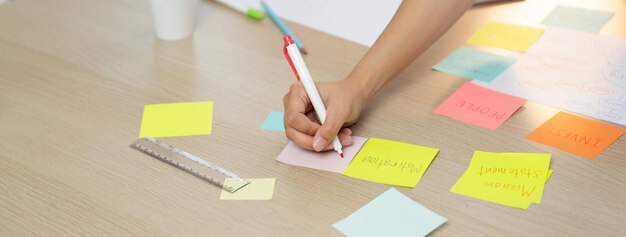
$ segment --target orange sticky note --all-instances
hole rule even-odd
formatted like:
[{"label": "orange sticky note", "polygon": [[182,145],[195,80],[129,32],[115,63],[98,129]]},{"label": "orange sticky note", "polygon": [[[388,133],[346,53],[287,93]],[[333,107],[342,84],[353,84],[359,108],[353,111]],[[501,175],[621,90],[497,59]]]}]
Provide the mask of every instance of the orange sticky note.
[{"label": "orange sticky note", "polygon": [[443,115],[454,119],[460,121],[476,125],[494,130],[498,127],[505,121],[517,110],[524,104],[526,100],[478,86],[467,81],[454,93],[439,106],[433,113]]},{"label": "orange sticky note", "polygon": [[593,159],[609,146],[612,143],[624,134],[625,130],[617,127],[602,123],[564,112],[560,112],[526,136],[527,139],[540,143],[568,152],[582,156],[588,159]]}]

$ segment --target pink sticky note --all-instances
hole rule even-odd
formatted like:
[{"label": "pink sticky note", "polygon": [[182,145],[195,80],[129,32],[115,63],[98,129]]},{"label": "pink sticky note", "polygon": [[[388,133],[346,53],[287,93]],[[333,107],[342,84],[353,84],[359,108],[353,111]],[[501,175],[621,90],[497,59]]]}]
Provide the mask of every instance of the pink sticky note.
[{"label": "pink sticky note", "polygon": [[316,169],[340,173],[347,167],[367,140],[367,138],[362,137],[352,136],[353,140],[353,144],[349,146],[343,147],[343,150],[345,158],[341,158],[338,153],[332,150],[325,152],[316,152],[303,149],[292,142],[289,142],[282,152],[279,155],[276,159],[283,163],[299,166]]},{"label": "pink sticky note", "polygon": [[498,92],[466,82],[454,93],[441,104],[433,113],[443,115],[454,119],[460,121],[476,125],[494,130],[498,127],[505,121],[517,110],[524,104],[526,100]]}]

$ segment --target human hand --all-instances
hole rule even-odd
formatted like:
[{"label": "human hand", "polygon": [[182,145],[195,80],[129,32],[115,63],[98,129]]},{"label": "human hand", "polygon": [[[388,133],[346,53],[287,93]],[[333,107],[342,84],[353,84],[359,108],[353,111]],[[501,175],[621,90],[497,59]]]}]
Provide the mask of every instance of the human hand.
[{"label": "human hand", "polygon": [[351,130],[347,127],[353,125],[357,120],[366,101],[365,96],[351,80],[341,80],[340,81],[315,83],[317,88],[323,101],[327,111],[324,124],[320,126],[310,100],[302,84],[298,82],[292,84],[289,91],[283,98],[285,113],[284,121],[287,137],[300,147],[310,150],[320,151],[324,151],[333,149],[332,141],[337,135],[343,146],[347,146],[352,144]]}]

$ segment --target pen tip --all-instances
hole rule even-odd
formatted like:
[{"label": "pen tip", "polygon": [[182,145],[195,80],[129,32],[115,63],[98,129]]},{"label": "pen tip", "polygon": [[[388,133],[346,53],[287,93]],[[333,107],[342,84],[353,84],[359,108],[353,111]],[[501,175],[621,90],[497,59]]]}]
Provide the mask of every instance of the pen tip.
[{"label": "pen tip", "polygon": [[342,153],[340,153],[341,158],[344,158],[344,154]]},{"label": "pen tip", "polygon": [[300,49],[301,53],[307,55],[308,53],[308,52],[304,47]]}]

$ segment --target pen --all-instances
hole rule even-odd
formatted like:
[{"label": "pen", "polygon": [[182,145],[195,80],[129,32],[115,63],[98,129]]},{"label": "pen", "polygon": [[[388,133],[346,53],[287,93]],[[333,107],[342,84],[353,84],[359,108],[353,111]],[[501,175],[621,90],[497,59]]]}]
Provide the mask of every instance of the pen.
[{"label": "pen", "polygon": [[[319,120],[323,125],[326,117],[326,110],[322,100],[310,74],[298,49],[290,35],[284,35],[284,54],[298,81],[302,83],[308,96],[310,99]],[[343,159],[344,156],[341,143],[336,135],[333,140],[333,147]]]},{"label": "pen", "polygon": [[290,35],[293,40],[297,46],[297,47],[303,54],[307,54],[308,53],[301,41],[299,41],[297,37],[295,35],[287,26],[273,11],[264,1],[261,1],[261,4],[264,10],[267,14],[268,16],[275,24],[281,31],[284,35]]},{"label": "pen", "polygon": [[261,11],[250,7],[243,3],[237,1],[229,0],[215,0],[215,1],[242,13],[255,20],[259,21],[263,19],[265,14]]}]

